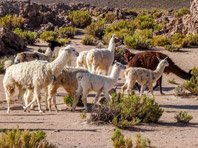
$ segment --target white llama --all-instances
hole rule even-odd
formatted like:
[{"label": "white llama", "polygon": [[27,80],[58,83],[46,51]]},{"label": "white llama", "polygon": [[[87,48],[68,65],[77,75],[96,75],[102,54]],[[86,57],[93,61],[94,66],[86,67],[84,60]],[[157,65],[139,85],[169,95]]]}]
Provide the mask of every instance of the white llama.
[{"label": "white llama", "polygon": [[125,75],[125,79],[126,79],[125,83],[122,87],[122,92],[124,93],[126,89],[127,93],[129,93],[130,89],[132,89],[136,82],[140,84],[141,85],[140,96],[143,94],[145,86],[147,86],[152,95],[153,95],[153,83],[155,83],[161,76],[162,75],[165,68],[165,67],[169,66],[169,64],[166,57],[165,59],[161,60],[159,59],[160,61],[156,69],[156,70],[153,71],[151,70],[139,67],[131,67],[127,69],[126,68]]},{"label": "white llama", "polygon": [[33,92],[33,100],[23,109],[25,110],[29,107],[37,100],[39,112],[42,112],[39,98],[41,89],[45,88],[55,79],[59,76],[62,71],[62,70],[67,62],[67,57],[72,56],[76,56],[78,53],[74,48],[69,45],[65,47],[60,49],[58,56],[54,61],[50,63],[41,61],[37,61],[25,62],[13,65],[7,68],[6,71],[3,81],[4,91],[5,89],[6,98],[8,105],[7,113],[8,112],[9,114],[10,108],[10,100],[12,95],[13,95],[15,88],[15,86],[17,86],[19,90],[19,97],[21,100],[23,96],[26,89],[32,90]]},{"label": "white llama", "polygon": [[120,72],[121,70],[126,68],[125,66],[117,62],[114,63],[110,76],[96,75],[98,74],[88,73],[79,73],[76,75],[78,82],[78,88],[75,95],[72,106],[72,111],[75,111],[76,106],[78,102],[80,96],[82,95],[82,99],[84,104],[85,109],[87,112],[87,96],[89,92],[93,90],[93,91],[97,92],[94,103],[94,107],[93,107],[94,109],[101,93],[102,92],[103,92],[105,97],[109,102],[110,99],[109,90],[111,90],[116,83],[119,77]]},{"label": "white llama", "polygon": [[110,67],[111,67],[112,64],[114,60],[115,44],[115,40],[116,38],[114,34],[110,40],[109,45],[107,49],[106,48],[104,49],[91,49],[88,53],[86,57],[86,61],[88,68],[89,71],[93,73],[98,73],[100,70],[100,72],[103,71],[105,72],[105,75],[107,75]]}]

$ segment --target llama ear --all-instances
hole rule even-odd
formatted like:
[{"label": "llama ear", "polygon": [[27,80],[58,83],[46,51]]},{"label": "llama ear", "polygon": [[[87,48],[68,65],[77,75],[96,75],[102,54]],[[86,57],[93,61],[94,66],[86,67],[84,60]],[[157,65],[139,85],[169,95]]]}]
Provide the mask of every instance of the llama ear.
[{"label": "llama ear", "polygon": [[162,60],[160,58],[156,56],[159,62]]},{"label": "llama ear", "polygon": [[169,58],[167,57],[163,60],[167,60]]}]

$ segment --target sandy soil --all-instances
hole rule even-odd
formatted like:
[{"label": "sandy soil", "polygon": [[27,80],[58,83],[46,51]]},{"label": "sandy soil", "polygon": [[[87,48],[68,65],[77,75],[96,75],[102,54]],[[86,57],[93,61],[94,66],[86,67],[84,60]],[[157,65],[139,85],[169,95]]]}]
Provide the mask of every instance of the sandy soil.
[{"label": "sandy soil", "polygon": [[[28,113],[23,112],[22,108],[15,95],[12,99],[13,100],[10,114],[6,114],[6,103],[2,83],[3,75],[0,75],[0,129],[6,129],[15,128],[18,126],[22,129],[41,129],[45,131],[50,142],[52,142],[61,148],[71,148],[75,147],[84,148],[108,148],[112,147],[111,136],[115,128],[114,126],[110,125],[97,126],[95,125],[87,124],[86,121],[80,118],[80,108],[74,113],[65,109],[67,108],[63,103],[63,98],[67,93],[61,88],[58,90],[57,97],[59,112],[57,113],[53,110],[52,114],[47,112],[39,115],[38,111],[32,111]],[[124,134],[130,137],[134,140],[137,133],[139,133],[151,140],[151,145],[156,147],[165,148],[193,148],[198,147],[198,97],[193,96],[186,98],[175,97],[173,94],[174,85],[167,82],[168,79],[175,78],[176,82],[181,83],[184,81],[173,74],[164,75],[163,80],[163,88],[165,95],[161,96],[158,90],[154,92],[156,96],[156,100],[164,110],[164,112],[158,124],[144,124],[136,126],[129,131],[123,130]],[[198,49],[192,49],[184,49],[183,52],[172,53],[165,51],[161,51],[168,55],[182,68],[187,71],[193,67],[198,65]],[[189,125],[185,126],[177,124],[174,118],[175,114],[180,111],[186,111],[192,115],[193,119]],[[92,47],[80,45],[80,37],[77,36],[77,38],[71,42],[76,45],[78,51],[90,49]],[[123,83],[123,78],[121,73],[120,79],[118,83]],[[89,102],[93,102],[93,98],[89,96]],[[45,107],[43,101],[42,108]]]}]

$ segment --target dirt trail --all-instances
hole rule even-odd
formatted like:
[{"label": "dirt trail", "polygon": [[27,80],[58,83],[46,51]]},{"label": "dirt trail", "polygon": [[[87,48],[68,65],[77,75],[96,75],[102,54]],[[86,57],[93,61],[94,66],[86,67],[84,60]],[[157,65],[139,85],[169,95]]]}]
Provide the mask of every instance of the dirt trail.
[{"label": "dirt trail", "polygon": [[[112,148],[111,136],[115,128],[113,125],[107,125],[99,126],[88,124],[80,118],[80,108],[74,113],[67,110],[63,102],[63,98],[67,93],[61,88],[58,90],[57,97],[59,112],[57,113],[53,110],[52,114],[47,112],[39,115],[38,111],[32,111],[28,113],[23,112],[20,102],[16,99],[16,94],[13,98],[12,106],[10,114],[6,114],[6,104],[2,83],[3,75],[0,75],[0,129],[6,129],[15,128],[18,126],[22,129],[41,129],[45,131],[50,142],[54,143],[61,148],[71,148],[75,147],[84,148]],[[173,88],[176,86],[168,83],[167,80],[170,79],[175,78],[176,82],[182,83],[184,81],[173,74],[166,75],[163,78],[163,88],[165,95],[161,96],[158,90],[154,92],[156,95],[156,100],[162,107],[165,110],[160,120],[160,124],[143,124],[135,127],[130,131],[125,130],[122,132],[134,140],[137,133],[140,133],[151,140],[151,145],[162,148],[193,148],[198,147],[198,97],[185,98],[175,97],[173,94]],[[198,65],[198,49],[185,49],[184,52],[171,53],[166,51],[162,51],[167,54],[182,68],[187,71],[193,67]],[[174,118],[175,114],[181,111],[188,111],[193,117],[191,124],[187,126],[181,126],[177,124]],[[75,44],[78,51],[87,50],[92,47],[81,45],[80,40],[81,36],[77,36],[76,39],[72,40],[72,44]],[[123,82],[123,77],[120,76],[119,84]],[[89,96],[89,102],[93,102],[93,98]],[[42,108],[45,108],[44,103],[43,101]]]}]

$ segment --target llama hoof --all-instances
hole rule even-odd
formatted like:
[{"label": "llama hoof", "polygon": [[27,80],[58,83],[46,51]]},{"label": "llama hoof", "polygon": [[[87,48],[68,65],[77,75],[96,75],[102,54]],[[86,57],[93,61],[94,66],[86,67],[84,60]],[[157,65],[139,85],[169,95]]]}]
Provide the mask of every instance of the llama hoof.
[{"label": "llama hoof", "polygon": [[11,113],[10,112],[10,110],[7,110],[7,114]]},{"label": "llama hoof", "polygon": [[40,110],[39,109],[39,113],[44,113],[44,111]]}]

